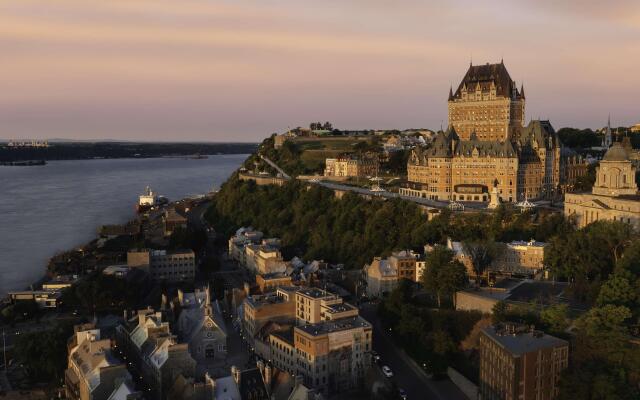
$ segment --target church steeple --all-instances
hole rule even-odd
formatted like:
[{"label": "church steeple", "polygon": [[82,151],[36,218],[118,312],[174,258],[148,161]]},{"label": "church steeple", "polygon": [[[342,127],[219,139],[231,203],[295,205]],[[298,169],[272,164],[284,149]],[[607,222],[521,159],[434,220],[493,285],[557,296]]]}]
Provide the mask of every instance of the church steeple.
[{"label": "church steeple", "polygon": [[607,125],[604,138],[603,137],[602,146],[603,148],[607,148],[611,147],[612,143],[613,143],[612,136],[610,120],[610,115],[609,113]]},{"label": "church steeple", "polygon": [[450,86],[450,89],[449,96],[448,100],[451,101],[454,99],[452,90],[452,86]]},{"label": "church steeple", "polygon": [[525,99],[525,93],[523,83],[521,85],[520,94],[523,99]]}]

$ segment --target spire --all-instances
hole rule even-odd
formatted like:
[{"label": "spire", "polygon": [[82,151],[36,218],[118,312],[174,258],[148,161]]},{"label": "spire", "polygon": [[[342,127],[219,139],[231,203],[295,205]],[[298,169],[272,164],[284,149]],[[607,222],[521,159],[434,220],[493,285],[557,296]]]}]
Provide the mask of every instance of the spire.
[{"label": "spire", "polygon": [[525,97],[525,93],[523,83],[521,85],[520,93],[522,98],[524,99]]},{"label": "spire", "polygon": [[608,119],[607,126],[605,134],[605,137],[603,138],[602,147],[607,148],[611,147],[612,143],[612,135],[610,121],[610,115],[609,113]]},{"label": "spire", "polygon": [[453,100],[453,97],[452,86],[450,86],[449,99],[449,101]]}]

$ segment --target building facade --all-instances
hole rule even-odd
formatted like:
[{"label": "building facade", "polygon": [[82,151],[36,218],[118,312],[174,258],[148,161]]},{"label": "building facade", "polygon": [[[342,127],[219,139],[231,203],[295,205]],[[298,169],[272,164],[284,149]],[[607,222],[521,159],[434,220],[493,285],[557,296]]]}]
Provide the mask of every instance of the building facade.
[{"label": "building facade", "polygon": [[558,391],[558,384],[561,372],[568,367],[569,342],[546,334],[539,331],[530,331],[528,327],[519,327],[511,325],[504,326],[483,328],[480,338],[480,395],[483,400],[551,400],[557,397]]},{"label": "building facade", "polygon": [[195,277],[195,253],[191,250],[170,251],[164,250],[136,250],[127,252],[127,265],[132,268],[140,268],[146,270],[153,279],[174,282],[192,281]]},{"label": "building facade", "polygon": [[209,287],[202,289],[197,289],[193,292],[185,292],[178,290],[178,306],[179,313],[175,322],[179,341],[183,343],[187,343],[191,356],[196,362],[198,366],[203,366],[208,369],[224,366],[227,358],[227,331],[221,310],[217,301],[212,299]]},{"label": "building facade", "polygon": [[299,326],[294,328],[294,343],[296,355],[297,372],[303,376],[305,385],[315,388],[326,394],[338,393],[354,389],[364,382],[364,376],[370,366],[371,358],[369,354],[372,349],[372,325],[361,317],[357,316],[337,320]]},{"label": "building facade", "polygon": [[631,160],[627,151],[619,142],[615,142],[605,155],[596,169],[596,181],[592,189],[592,193],[569,193],[565,194],[564,211],[565,215],[574,219],[578,227],[583,227],[593,222],[601,220],[619,221],[631,224],[636,229],[640,229],[640,196],[638,196],[638,187],[636,183],[636,169]]},{"label": "building facade", "polygon": [[562,145],[554,129],[548,121],[532,121],[524,127],[524,89],[517,90],[504,65],[504,63],[470,67],[455,93],[451,90],[449,98],[449,126],[446,132],[439,132],[429,148],[416,147],[412,152],[407,165],[408,186],[400,189],[402,195],[445,201],[463,201],[488,202],[494,186],[501,201],[510,202],[553,196],[558,191],[561,180],[561,153]]},{"label": "building facade", "polygon": [[324,177],[360,177],[375,176],[378,174],[379,166],[379,162],[376,155],[363,155],[359,156],[349,154],[334,158],[327,158],[325,161]]},{"label": "building facade", "polygon": [[455,92],[450,90],[448,102],[449,126],[453,126],[463,140],[469,140],[474,132],[480,141],[503,141],[508,140],[513,129],[523,126],[525,111],[525,102],[524,87],[518,90],[515,83],[511,78],[503,62],[497,64],[471,65]]}]

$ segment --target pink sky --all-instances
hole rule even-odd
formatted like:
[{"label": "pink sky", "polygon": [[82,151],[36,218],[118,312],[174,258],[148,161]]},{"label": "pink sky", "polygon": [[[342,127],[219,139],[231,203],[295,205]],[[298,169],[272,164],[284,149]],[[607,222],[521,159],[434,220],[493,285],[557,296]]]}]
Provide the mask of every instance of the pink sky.
[{"label": "pink sky", "polygon": [[5,0],[0,3],[0,138],[47,138],[163,140],[254,141],[276,131],[322,119],[332,121],[335,127],[348,129],[437,128],[447,119],[446,102],[449,86],[458,84],[472,59],[475,64],[504,61],[517,85],[524,81],[527,98],[527,118],[549,118],[554,126],[601,127],[610,112],[614,126],[640,122],[639,94],[640,80],[640,4],[637,0],[605,2],[590,0],[435,1],[331,0],[314,1],[294,0],[251,1],[175,0]]}]

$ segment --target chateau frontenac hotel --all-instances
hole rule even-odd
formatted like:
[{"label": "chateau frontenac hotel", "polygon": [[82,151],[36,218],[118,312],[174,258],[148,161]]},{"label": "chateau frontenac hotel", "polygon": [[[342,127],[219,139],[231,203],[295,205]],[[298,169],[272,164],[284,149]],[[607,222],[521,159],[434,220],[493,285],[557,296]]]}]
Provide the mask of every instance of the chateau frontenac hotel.
[{"label": "chateau frontenac hotel", "polygon": [[502,61],[498,64],[471,65],[455,92],[451,88],[448,100],[448,127],[446,131],[438,132],[430,148],[414,148],[408,162],[408,187],[402,188],[400,194],[445,201],[489,201],[490,193],[495,185],[502,201],[509,202],[550,197],[560,192],[568,184],[567,179],[586,172],[586,164],[577,161],[577,156],[564,149],[552,125],[547,121],[534,120],[525,125],[525,95],[523,86],[518,89]]}]

